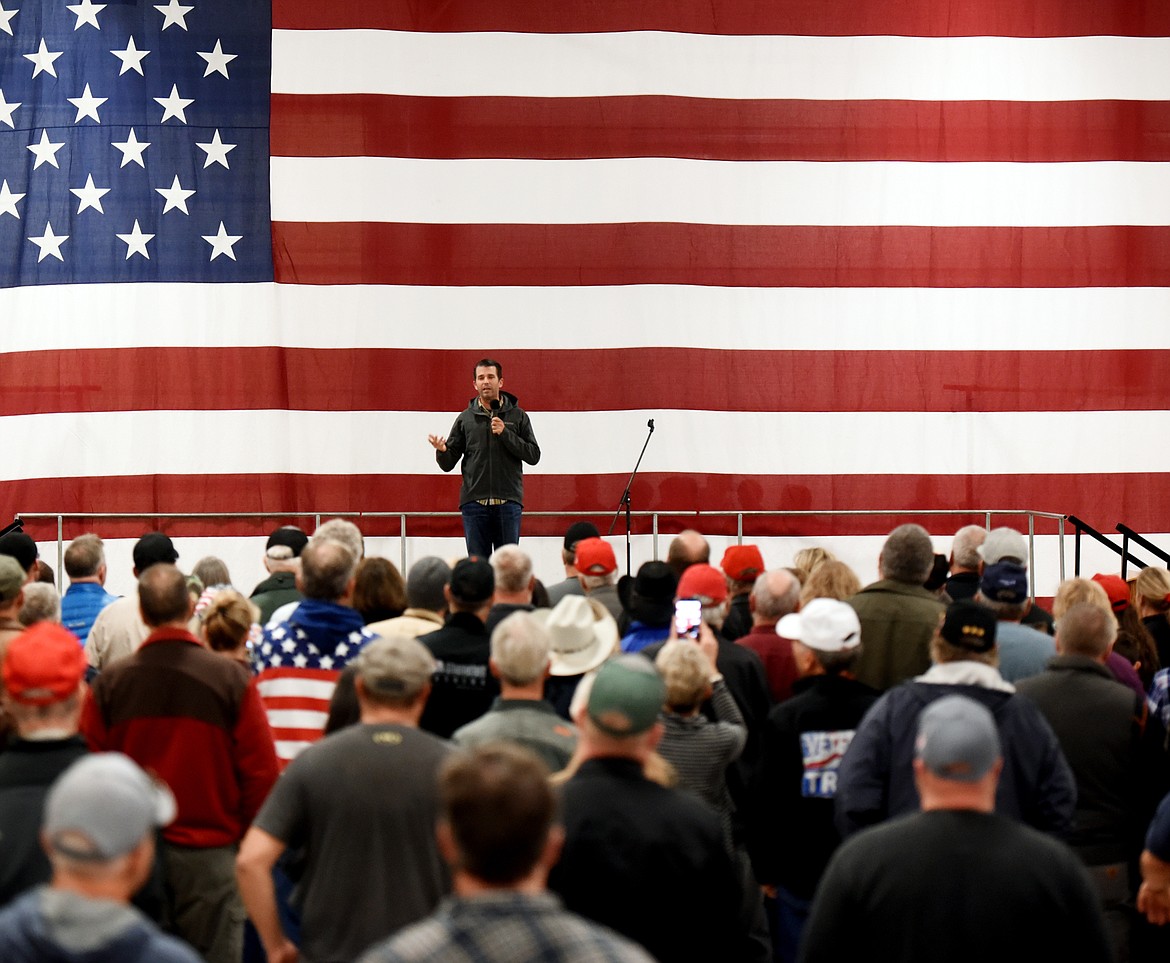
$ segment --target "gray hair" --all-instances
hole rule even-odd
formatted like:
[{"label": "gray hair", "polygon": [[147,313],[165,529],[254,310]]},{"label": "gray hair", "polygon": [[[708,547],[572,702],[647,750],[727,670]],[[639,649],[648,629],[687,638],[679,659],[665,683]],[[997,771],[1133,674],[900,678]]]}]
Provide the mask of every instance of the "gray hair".
[{"label": "gray hair", "polygon": [[952,543],[951,552],[954,565],[968,569],[978,569],[981,560],[978,550],[985,540],[988,532],[984,527],[975,524],[961,527],[954,535]]},{"label": "gray hair", "polygon": [[344,542],[329,539],[319,540],[314,539],[309,541],[302,553],[301,588],[305,597],[329,601],[334,601],[343,596],[350,580],[354,577],[359,559]]},{"label": "gray hair", "polygon": [[361,532],[355,524],[344,519],[336,518],[322,523],[316,530],[309,542],[316,540],[326,540],[338,542],[348,547],[358,561],[364,556],[364,542]]},{"label": "gray hair", "polygon": [[516,545],[510,544],[496,549],[489,560],[495,575],[496,590],[508,593],[522,592],[528,589],[533,573],[533,564],[531,558]]},{"label": "gray hair", "polygon": [[451,568],[442,558],[430,556],[418,560],[409,570],[406,583],[407,606],[434,612],[439,612],[445,609],[447,605],[443,590],[449,583],[451,578]]},{"label": "gray hair", "polygon": [[727,608],[725,602],[721,602],[713,605],[703,605],[701,609],[701,620],[715,630],[719,630],[722,626],[727,616]]},{"label": "gray hair", "polygon": [[800,602],[801,586],[800,581],[790,572],[784,569],[776,569],[760,574],[755,581],[751,594],[755,602],[754,612],[756,617],[771,622],[777,621],[785,615],[795,612]]},{"label": "gray hair", "polygon": [[921,586],[929,575],[934,565],[934,553],[929,534],[923,527],[916,524],[904,524],[894,529],[888,536],[881,551],[880,566],[882,576],[891,580]]},{"label": "gray hair", "polygon": [[551,648],[551,637],[546,628],[528,612],[516,612],[502,620],[491,635],[491,657],[503,681],[515,686],[526,686],[540,678],[549,664]]},{"label": "gray hair", "polygon": [[1027,600],[1017,603],[988,599],[981,591],[977,591],[974,600],[994,612],[998,620],[1016,622],[1020,621],[1029,608],[1029,604]]},{"label": "gray hair", "polygon": [[603,575],[580,575],[579,577],[584,589],[588,592],[604,586],[614,584],[616,577],[615,572]]},{"label": "gray hair", "polygon": [[24,603],[18,614],[18,618],[22,625],[28,627],[41,622],[60,623],[61,611],[60,596],[54,586],[47,583],[34,582],[24,586]]},{"label": "gray hair", "polygon": [[70,579],[86,578],[96,575],[100,567],[105,563],[104,546],[100,537],[93,533],[87,533],[79,536],[72,541],[64,553],[64,567]]}]

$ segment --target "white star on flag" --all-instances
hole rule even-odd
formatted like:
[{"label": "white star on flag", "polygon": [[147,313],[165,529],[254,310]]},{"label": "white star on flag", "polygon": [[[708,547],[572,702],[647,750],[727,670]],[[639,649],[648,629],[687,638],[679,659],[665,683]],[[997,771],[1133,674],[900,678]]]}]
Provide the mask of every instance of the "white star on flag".
[{"label": "white star on flag", "polygon": [[186,203],[187,199],[197,192],[193,189],[185,189],[181,186],[178,175],[176,174],[170,187],[154,189],[167,201],[163,211],[164,214],[173,209],[181,210],[185,214],[189,214]]},{"label": "white star on flag", "polygon": [[36,144],[28,145],[27,149],[34,153],[37,159],[34,165],[34,170],[38,168],[44,163],[48,163],[59,170],[59,165],[56,159],[56,152],[64,146],[64,142],[57,143],[49,141],[47,131],[43,129],[40,141]]},{"label": "white star on flag", "polygon": [[320,668],[326,670],[332,670],[334,665],[333,657],[325,656],[319,659]]},{"label": "white star on flag", "polygon": [[9,127],[14,129],[14,123],[12,119],[13,112],[23,104],[20,102],[6,102],[2,89],[0,89],[0,122],[6,123]]},{"label": "white star on flag", "polygon": [[222,226],[224,221],[220,221],[220,228],[217,234],[200,234],[201,238],[212,246],[212,255],[210,260],[214,260],[222,254],[226,254],[230,259],[235,260],[235,253],[233,249],[235,242],[243,238],[243,234],[228,234],[226,228]]},{"label": "white star on flag", "polygon": [[149,261],[149,255],[146,243],[155,238],[156,234],[146,234],[141,231],[138,220],[135,219],[132,231],[128,234],[115,234],[116,237],[126,243],[128,247],[126,257],[128,261],[133,254],[140,254]]},{"label": "white star on flag", "polygon": [[208,62],[203,77],[210,76],[213,72],[221,74],[224,78],[228,78],[227,64],[238,57],[238,55],[223,53],[221,41],[217,40],[214,49],[208,52],[197,52],[198,56]]},{"label": "white star on flag", "polygon": [[90,85],[86,83],[82,96],[75,98],[65,98],[76,107],[77,113],[74,123],[78,123],[86,116],[92,117],[96,122],[100,123],[100,118],[98,114],[98,107],[107,102],[108,98],[94,96],[91,91]]},{"label": "white star on flag", "polygon": [[84,0],[77,4],[69,4],[66,8],[78,18],[74,28],[75,31],[87,23],[100,30],[100,26],[97,19],[97,15],[106,8],[107,4],[95,4],[90,0]]},{"label": "white star on flag", "polygon": [[146,148],[150,147],[152,142],[141,142],[137,140],[135,132],[132,127],[125,142],[112,142],[112,146],[122,151],[123,155],[120,167],[125,167],[130,161],[145,169],[143,154]]},{"label": "white star on flag", "polygon": [[64,259],[60,249],[63,242],[68,239],[70,235],[54,235],[51,222],[46,222],[45,234],[38,237],[29,237],[28,239],[39,247],[38,264],[50,255],[63,263]]},{"label": "white star on flag", "polygon": [[14,36],[10,21],[19,13],[19,9],[14,9],[10,11],[4,9],[3,4],[0,2],[0,30],[6,33],[10,36]]},{"label": "white star on flag", "polygon": [[0,216],[6,214],[10,214],[15,218],[19,220],[20,216],[15,205],[26,196],[24,193],[14,193],[9,188],[7,180],[3,180],[2,184],[0,184]]},{"label": "white star on flag", "polygon": [[202,143],[196,142],[196,146],[207,154],[203,168],[209,167],[212,163],[218,163],[226,169],[230,169],[227,159],[227,154],[236,148],[237,144],[226,144],[222,142],[219,130],[216,129],[210,142]]},{"label": "white star on flag", "polygon": [[308,659],[303,653],[299,653],[293,657],[293,664],[298,668],[305,668],[308,663]]},{"label": "white star on flag", "polygon": [[91,207],[100,213],[104,214],[101,198],[111,190],[107,188],[99,188],[95,185],[92,174],[88,174],[85,186],[81,188],[73,188],[69,191],[79,198],[78,214]]},{"label": "white star on flag", "polygon": [[292,653],[296,650],[296,646],[295,642],[291,640],[288,640],[282,643],[282,647],[283,651]]},{"label": "white star on flag", "polygon": [[155,9],[164,15],[164,21],[161,30],[165,30],[174,25],[181,27],[184,31],[189,30],[185,21],[186,14],[193,10],[194,6],[181,5],[177,0],[171,0],[167,5],[153,5]]},{"label": "white star on flag", "polygon": [[179,119],[183,124],[187,123],[184,109],[194,103],[194,99],[182,98],[177,90],[177,84],[173,84],[169,96],[165,98],[152,98],[165,110],[159,123],[163,123],[168,119],[172,117]]},{"label": "white star on flag", "polygon": [[43,72],[48,72],[51,76],[57,77],[54,65],[55,60],[62,56],[63,52],[50,52],[47,48],[45,39],[42,38],[37,52],[23,55],[25,59],[30,60],[34,65],[33,79]]},{"label": "white star on flag", "polygon": [[132,34],[125,49],[119,50],[111,50],[110,52],[121,60],[122,64],[119,73],[119,77],[131,69],[143,76],[142,60],[152,52],[148,50],[137,50]]}]

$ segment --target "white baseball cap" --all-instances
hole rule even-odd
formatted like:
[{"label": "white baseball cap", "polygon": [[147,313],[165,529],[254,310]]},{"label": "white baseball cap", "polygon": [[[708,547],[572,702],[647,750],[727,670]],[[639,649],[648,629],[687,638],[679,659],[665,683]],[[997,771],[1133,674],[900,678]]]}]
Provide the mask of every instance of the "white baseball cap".
[{"label": "white baseball cap", "polygon": [[818,598],[812,600],[798,612],[784,616],[776,626],[777,635],[789,639],[797,640],[810,648],[824,652],[841,652],[856,648],[861,642],[861,628],[855,609],[843,602],[825,598]]}]

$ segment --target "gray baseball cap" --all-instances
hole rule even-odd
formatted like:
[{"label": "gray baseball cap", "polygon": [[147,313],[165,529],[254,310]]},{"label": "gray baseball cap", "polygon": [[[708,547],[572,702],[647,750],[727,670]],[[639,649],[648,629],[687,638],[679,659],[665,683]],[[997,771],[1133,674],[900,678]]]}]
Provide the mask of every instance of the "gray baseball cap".
[{"label": "gray baseball cap", "polygon": [[916,755],[933,774],[944,779],[965,782],[976,782],[988,773],[1002,754],[998,730],[991,712],[981,704],[967,697],[955,694],[942,697],[925,708],[919,716],[916,746]]},{"label": "gray baseball cap", "polygon": [[47,797],[43,825],[44,834],[53,850],[73,860],[105,862],[129,853],[154,828],[168,825],[176,816],[175,798],[166,785],[153,780],[130,758],[120,753],[109,752],[85,756],[70,766],[54,783]]}]

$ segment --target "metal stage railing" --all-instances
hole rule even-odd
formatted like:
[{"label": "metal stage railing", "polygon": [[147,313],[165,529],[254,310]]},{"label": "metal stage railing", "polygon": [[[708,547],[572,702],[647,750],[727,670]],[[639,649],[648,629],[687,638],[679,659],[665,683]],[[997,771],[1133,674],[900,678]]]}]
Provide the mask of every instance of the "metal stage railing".
[{"label": "metal stage railing", "polygon": [[[635,511],[630,514],[635,518],[651,520],[652,558],[659,558],[660,519],[694,518],[696,528],[702,519],[735,519],[737,541],[742,543],[745,535],[745,520],[766,519],[888,517],[909,520],[931,517],[981,518],[985,527],[992,528],[995,518],[1027,518],[1028,570],[1034,572],[1036,523],[1040,519],[1055,521],[1059,548],[1059,579],[1063,581],[1065,574],[1065,525],[1070,516],[1026,509],[932,509],[910,511],[890,510],[777,510],[743,511],[733,510]],[[460,512],[377,512],[345,511],[275,512],[210,513],[17,513],[16,520],[55,520],[57,532],[57,571],[63,571],[63,556],[65,545],[65,521],[73,519],[89,521],[142,519],[146,520],[221,521],[235,519],[311,519],[314,529],[325,518],[374,519],[399,519],[400,569],[407,571],[407,544],[412,520],[443,518],[460,519]],[[596,511],[552,512],[547,511],[525,512],[525,518],[559,518],[608,517],[613,510],[601,509]]]}]

